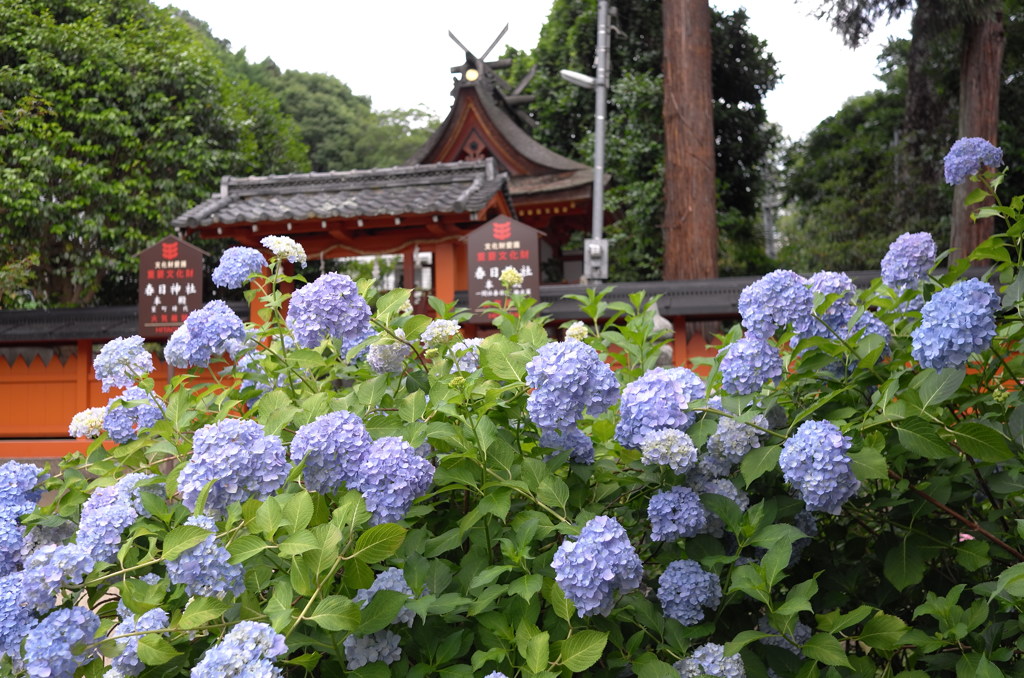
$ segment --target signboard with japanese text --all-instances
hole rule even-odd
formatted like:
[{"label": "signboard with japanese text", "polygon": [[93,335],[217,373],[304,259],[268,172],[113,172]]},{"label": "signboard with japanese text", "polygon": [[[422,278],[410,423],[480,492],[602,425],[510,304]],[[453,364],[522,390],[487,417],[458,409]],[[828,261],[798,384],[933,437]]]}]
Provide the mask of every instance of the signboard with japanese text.
[{"label": "signboard with japanese text", "polygon": [[203,291],[203,263],[204,251],[177,237],[169,236],[156,244],[140,252],[138,317],[140,337],[149,338],[166,338],[182,325],[189,313],[202,307]]},{"label": "signboard with japanese text", "polygon": [[[539,293],[540,280],[539,263],[539,238],[542,233],[526,224],[504,215],[493,218],[466,236],[468,259],[468,300],[470,308],[476,312],[485,301],[500,300],[505,292],[500,280],[501,273],[508,267],[514,268],[523,278],[522,283],[513,287],[512,292],[536,297]],[[473,320],[477,322],[487,322],[487,317],[478,314]]]}]

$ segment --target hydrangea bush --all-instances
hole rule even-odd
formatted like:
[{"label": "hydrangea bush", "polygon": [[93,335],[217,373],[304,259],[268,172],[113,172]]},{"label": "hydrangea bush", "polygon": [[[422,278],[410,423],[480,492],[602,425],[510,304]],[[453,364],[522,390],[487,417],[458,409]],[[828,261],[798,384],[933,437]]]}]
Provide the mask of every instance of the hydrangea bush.
[{"label": "hydrangea bush", "polygon": [[[685,367],[664,366],[652,299],[607,302],[606,291],[577,296],[583,315],[559,342],[540,302],[509,293],[487,309],[498,332],[478,338],[468,328],[469,313],[432,299],[433,318],[407,313],[408,290],[379,293],[336,273],[307,286],[281,262],[306,259],[294,240],[270,240],[271,260],[232,254],[222,271],[225,285],[252,282],[263,322],[241,327],[214,305],[167,350],[188,367],[157,393],[136,339],[115,342],[96,360],[99,377],[118,390],[106,412],[87,411],[70,424],[83,449],[47,471],[15,461],[0,467],[0,676],[356,676],[557,678],[563,676],[891,677],[1020,675],[1024,668],[1023,385],[1023,198],[981,210],[1006,219],[1006,228],[973,255],[994,264],[966,275],[969,260],[941,269],[929,237],[896,238],[880,279],[860,291],[841,273],[772,273],[749,287],[738,299],[743,322],[724,333],[718,355]],[[957,172],[981,172],[991,193],[1000,176],[956,157]],[[289,299],[280,283],[298,283]]]}]

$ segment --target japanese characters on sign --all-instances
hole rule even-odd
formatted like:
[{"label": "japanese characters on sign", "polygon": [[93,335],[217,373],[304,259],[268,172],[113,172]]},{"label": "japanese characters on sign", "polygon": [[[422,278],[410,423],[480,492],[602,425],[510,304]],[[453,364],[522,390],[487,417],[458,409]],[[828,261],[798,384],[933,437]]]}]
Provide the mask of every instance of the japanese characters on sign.
[{"label": "japanese characters on sign", "polygon": [[173,236],[169,237],[140,253],[139,290],[138,314],[140,335],[146,338],[167,337],[184,322],[190,312],[202,307],[203,250]]},{"label": "japanese characters on sign", "polygon": [[[539,293],[539,231],[508,216],[498,216],[476,229],[467,236],[469,306],[475,311],[486,301],[499,299],[506,293],[499,279],[502,273],[508,266],[518,271],[523,278],[523,282],[513,287],[512,292],[536,297]],[[484,317],[477,317],[476,321],[486,321]]]}]

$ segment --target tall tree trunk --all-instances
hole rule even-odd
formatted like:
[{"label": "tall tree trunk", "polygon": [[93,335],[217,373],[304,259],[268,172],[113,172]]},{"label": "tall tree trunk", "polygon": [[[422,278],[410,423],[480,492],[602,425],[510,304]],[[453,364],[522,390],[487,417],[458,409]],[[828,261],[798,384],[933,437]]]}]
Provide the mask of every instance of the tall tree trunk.
[{"label": "tall tree trunk", "polygon": [[664,279],[696,279],[717,277],[718,233],[716,221],[715,160],[711,74],[711,27],[708,0],[663,0],[663,53],[664,93],[663,116],[665,128],[665,172],[664,181],[665,215],[663,230],[665,248]]},{"label": "tall tree trunk", "polygon": [[[996,145],[999,114],[999,97],[1005,37],[1002,21],[1001,1],[991,2],[982,15],[965,25],[960,82],[959,137],[981,137]],[[964,199],[977,186],[969,181],[955,187],[952,214],[951,247],[955,249],[952,258],[964,258],[979,244],[993,233],[992,219],[984,219],[972,222],[969,208],[964,206]]]},{"label": "tall tree trunk", "polygon": [[951,124],[956,102],[950,97],[942,94],[937,82],[945,64],[937,62],[955,32],[959,41],[960,32],[943,0],[918,0],[912,20],[911,37],[907,59],[907,78],[904,112],[897,145],[895,178],[897,188],[892,218],[901,228],[909,231],[932,230],[949,216],[948,210],[942,206],[946,193],[943,180],[942,159],[949,147]]}]

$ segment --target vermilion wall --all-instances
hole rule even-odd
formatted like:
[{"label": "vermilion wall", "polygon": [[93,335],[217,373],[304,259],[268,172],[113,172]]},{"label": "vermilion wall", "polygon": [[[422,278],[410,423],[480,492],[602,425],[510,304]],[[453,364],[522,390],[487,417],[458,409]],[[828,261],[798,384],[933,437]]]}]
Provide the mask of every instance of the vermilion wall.
[{"label": "vermilion wall", "polygon": [[[55,459],[78,450],[85,450],[90,441],[68,439],[68,425],[75,414],[87,408],[105,405],[119,390],[103,393],[100,384],[95,378],[92,362],[93,342],[78,341],[76,353],[63,362],[55,356],[46,363],[37,356],[28,363],[19,356],[12,365],[0,357],[0,459]],[[696,335],[688,339],[683,325],[673,345],[675,363],[693,367],[689,360],[698,356],[713,356],[716,351],[707,349],[702,338]],[[159,392],[163,392],[168,380],[167,364],[154,357],[156,368],[152,374]]]}]

